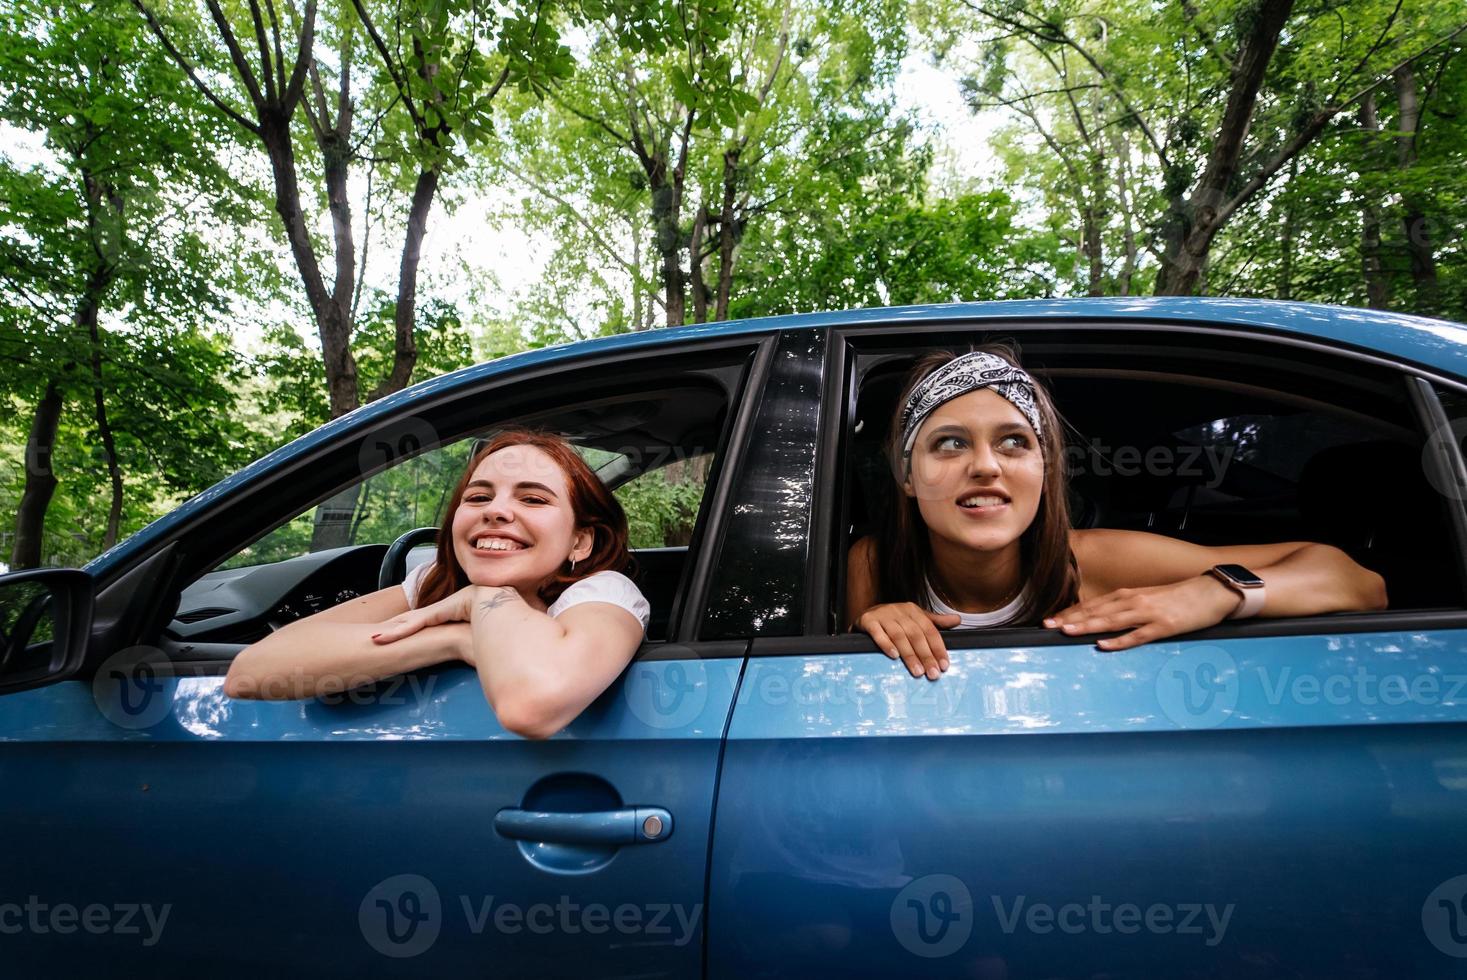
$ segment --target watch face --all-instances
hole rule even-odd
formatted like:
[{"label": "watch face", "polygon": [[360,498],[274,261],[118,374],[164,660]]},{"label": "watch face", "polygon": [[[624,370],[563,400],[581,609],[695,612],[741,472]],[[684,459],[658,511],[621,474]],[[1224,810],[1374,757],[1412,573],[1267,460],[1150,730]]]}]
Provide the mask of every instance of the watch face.
[{"label": "watch face", "polygon": [[1244,566],[1237,564],[1225,564],[1216,566],[1218,571],[1242,587],[1258,587],[1264,584],[1261,579]]}]

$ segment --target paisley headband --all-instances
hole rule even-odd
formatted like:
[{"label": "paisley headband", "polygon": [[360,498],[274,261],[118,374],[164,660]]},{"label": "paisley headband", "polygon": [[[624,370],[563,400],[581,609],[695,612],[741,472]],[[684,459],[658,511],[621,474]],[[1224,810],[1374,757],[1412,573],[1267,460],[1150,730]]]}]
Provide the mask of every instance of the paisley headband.
[{"label": "paisley headband", "polygon": [[1016,406],[1023,414],[1038,437],[1043,438],[1033,379],[1028,373],[995,354],[983,352],[972,352],[959,357],[932,372],[915,387],[907,399],[901,416],[903,476],[911,472],[911,457],[918,429],[930,414],[941,405],[971,391],[990,388]]}]

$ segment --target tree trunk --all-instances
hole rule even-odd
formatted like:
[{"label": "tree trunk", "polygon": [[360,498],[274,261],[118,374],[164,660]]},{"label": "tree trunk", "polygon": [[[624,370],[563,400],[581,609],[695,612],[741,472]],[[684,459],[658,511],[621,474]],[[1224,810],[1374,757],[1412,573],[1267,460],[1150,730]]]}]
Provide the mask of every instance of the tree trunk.
[{"label": "tree trunk", "polygon": [[643,314],[643,290],[640,274],[642,269],[641,262],[641,233],[634,223],[632,230],[632,247],[633,251],[632,266],[633,270],[631,295],[632,301],[632,330],[637,331],[644,329]]},{"label": "tree trunk", "polygon": [[52,381],[48,385],[35,410],[25,452],[26,469],[24,487],[17,513],[15,539],[10,560],[11,571],[37,567],[41,564],[45,515],[58,484],[53,468],[53,455],[63,400],[56,382]]},{"label": "tree trunk", "polygon": [[[1363,277],[1365,281],[1368,305],[1373,308],[1386,309],[1389,304],[1389,284],[1383,268],[1381,257],[1381,222],[1379,210],[1373,202],[1371,194],[1361,194],[1362,206],[1362,224],[1361,247]],[[1362,99],[1359,109],[1359,120],[1369,142],[1367,152],[1369,157],[1374,157],[1375,141],[1380,129],[1374,93],[1369,93]]]},{"label": "tree trunk", "polygon": [[300,203],[300,193],[288,117],[274,111],[261,118],[261,134],[270,162],[274,181],[276,210],[284,225],[286,236],[317,325],[327,381],[329,408],[333,419],[357,408],[360,402],[356,363],[350,347],[349,290],[342,304],[327,292]]},{"label": "tree trunk", "polygon": [[705,282],[702,258],[703,241],[708,218],[708,211],[706,205],[700,205],[692,227],[689,250],[690,256],[690,281],[694,311],[694,323],[707,323],[708,293]]},{"label": "tree trunk", "polygon": [[665,299],[666,325],[670,327],[683,325],[685,321],[685,289],[680,265],[681,243],[677,202],[678,195],[673,185],[667,182],[665,174],[665,161],[659,161],[650,177],[655,249],[660,257]]},{"label": "tree trunk", "polygon": [[1213,240],[1231,211],[1228,190],[1237,175],[1238,165],[1260,88],[1284,26],[1291,13],[1294,0],[1262,0],[1256,7],[1247,34],[1242,38],[1235,61],[1224,114],[1215,135],[1203,175],[1185,203],[1174,196],[1164,233],[1165,249],[1156,289],[1157,295],[1189,295],[1195,291]]},{"label": "tree trunk", "polygon": [[125,234],[125,201],[114,185],[106,177],[99,177],[77,159],[87,205],[88,234],[94,258],[74,314],[74,322],[87,336],[93,397],[94,418],[108,471],[111,490],[108,518],[104,535],[104,550],[116,543],[119,531],[124,489],[113,432],[106,411],[105,389],[102,373],[102,344],[99,323],[99,313],[103,299],[112,281],[122,238]]},{"label": "tree trunk", "polygon": [[1100,227],[1094,209],[1088,205],[1081,209],[1082,227],[1082,239],[1081,252],[1087,263],[1087,296],[1097,297],[1104,295],[1104,271]]},{"label": "tree trunk", "polygon": [[418,352],[415,339],[416,299],[420,258],[427,222],[440,178],[440,168],[434,167],[419,172],[410,207],[400,266],[397,300],[394,313],[395,334],[393,366],[389,375],[373,392],[371,397],[375,399],[402,389],[410,383]]},{"label": "tree trunk", "polygon": [[718,322],[727,320],[730,300],[735,248],[739,237],[735,203],[737,190],[738,170],[741,151],[737,146],[724,152],[722,185],[723,193],[719,233],[719,272],[715,308],[715,318]]},{"label": "tree trunk", "polygon": [[355,513],[362,484],[359,480],[318,505],[315,512],[310,550],[314,552],[347,546],[351,541]]},{"label": "tree trunk", "polygon": [[1133,210],[1128,179],[1129,158],[1129,140],[1120,132],[1120,128],[1114,126],[1109,128],[1113,154],[1116,160],[1116,185],[1118,201],[1122,211],[1123,227],[1122,231],[1123,251],[1122,269],[1117,284],[1117,294],[1123,296],[1130,295],[1138,257]]},{"label": "tree trunk", "polygon": [[94,416],[109,475],[111,499],[102,549],[110,548],[117,542],[124,494],[124,484],[119,464],[114,435],[107,415],[102,371],[101,336],[98,321],[98,303],[105,283],[100,272],[92,277],[77,313],[77,323],[88,331],[93,392]]},{"label": "tree trunk", "polygon": [[[1404,231],[1411,272],[1417,295],[1417,309],[1413,312],[1430,313],[1436,312],[1438,285],[1429,218],[1419,195],[1408,179],[1402,183],[1406,187],[1402,194]],[[1412,171],[1417,159],[1417,141],[1421,118],[1419,91],[1413,69],[1408,64],[1393,74],[1400,112],[1397,142],[1399,168],[1403,171]]]},{"label": "tree trunk", "polygon": [[[1292,300],[1292,271],[1295,243],[1295,213],[1291,202],[1285,201],[1283,208],[1280,234],[1281,252],[1278,280],[1276,287],[1276,298],[1282,300]],[[1297,157],[1290,162],[1290,175],[1285,187],[1286,191],[1292,186],[1297,173]]]}]

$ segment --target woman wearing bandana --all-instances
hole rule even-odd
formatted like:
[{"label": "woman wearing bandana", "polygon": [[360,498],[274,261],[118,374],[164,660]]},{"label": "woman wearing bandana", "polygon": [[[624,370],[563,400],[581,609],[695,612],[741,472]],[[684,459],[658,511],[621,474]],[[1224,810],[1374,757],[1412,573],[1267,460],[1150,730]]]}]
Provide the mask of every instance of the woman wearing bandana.
[{"label": "woman wearing bandana", "polygon": [[1042,625],[1074,636],[1123,631],[1096,644],[1110,652],[1248,616],[1287,617],[1338,611],[1384,609],[1387,602],[1384,580],[1332,546],[1309,542],[1207,547],[1144,531],[1070,528],[1063,440],[1059,418],[1047,393],[1020,367],[1012,350],[996,345],[959,356],[940,351],[917,362],[899,399],[886,449],[896,479],[877,534],[857,541],[850,550],[846,614],[850,628],[867,632],[889,657],[902,659],[914,677],[938,678],[950,663],[938,629]]}]

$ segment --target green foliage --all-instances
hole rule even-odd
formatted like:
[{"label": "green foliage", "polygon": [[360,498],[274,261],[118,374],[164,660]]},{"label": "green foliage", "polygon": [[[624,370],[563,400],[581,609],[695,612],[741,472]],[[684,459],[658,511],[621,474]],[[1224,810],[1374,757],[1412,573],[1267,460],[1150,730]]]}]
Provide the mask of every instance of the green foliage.
[{"label": "green foliage", "polygon": [[618,488],[614,493],[628,516],[630,548],[653,548],[689,544],[704,494],[711,457],[702,457],[695,460],[677,463],[645,473]]},{"label": "green foliage", "polygon": [[[277,446],[312,430],[330,419],[323,366],[319,354],[291,325],[282,323],[266,329],[263,353],[256,359],[265,384],[260,402],[263,413],[284,421]],[[472,341],[453,305],[436,299],[420,304],[417,310],[419,325],[415,332],[418,354],[411,382],[415,383],[475,363]],[[363,401],[391,370],[395,337],[395,301],[378,292],[372,305],[360,318],[354,345],[357,350],[358,385]]]},{"label": "green foliage", "polygon": [[[961,6],[919,3],[915,16],[933,38],[931,51],[970,80],[965,89],[974,108],[1004,112],[1011,120],[994,141],[1014,196],[1040,206],[1025,222],[1045,230],[1069,250],[1056,253],[1056,279],[1064,292],[1139,293],[1166,285],[1157,275],[1159,259],[1175,260],[1183,240],[1221,213],[1223,230],[1187,240],[1188,252],[1209,257],[1196,289],[1352,301],[1365,298],[1360,240],[1363,201],[1380,200],[1389,236],[1406,211],[1427,212],[1438,226],[1435,247],[1456,236],[1455,191],[1438,198],[1434,189],[1456,182],[1461,150],[1447,149],[1453,164],[1436,169],[1422,160],[1407,168],[1349,137],[1360,97],[1374,87],[1389,132],[1393,68],[1411,61],[1423,85],[1435,77],[1438,105],[1462,89],[1437,76],[1460,58],[1460,8],[1419,2],[1310,0],[1296,3],[1268,63],[1246,129],[1224,133],[1225,115],[1249,37],[1269,7],[1254,0],[1166,4],[1132,0],[1033,4],[1014,0],[980,0]],[[1451,284],[1429,288],[1416,284],[1392,291],[1400,308],[1421,312],[1445,311]],[[1422,131],[1448,133],[1448,117],[1427,115]],[[1234,167],[1224,166],[1231,139],[1241,148]],[[1228,177],[1214,190],[1202,182],[1213,170]],[[1405,248],[1386,242],[1387,263]],[[1285,214],[1295,233],[1281,234]],[[1299,289],[1280,286],[1297,275]]]},{"label": "green foliage", "polygon": [[230,172],[233,134],[200,99],[171,60],[151,47],[131,6],[112,0],[82,10],[37,0],[24,0],[0,12],[0,123],[39,138],[40,152],[0,152],[0,352],[8,367],[0,378],[0,430],[10,450],[0,480],[0,512],[15,513],[25,480],[24,448],[33,410],[48,382],[57,385],[65,400],[52,460],[60,485],[47,518],[43,563],[79,564],[103,548],[112,493],[96,413],[94,388],[100,388],[124,484],[119,534],[124,534],[248,460],[254,438],[232,418],[239,372],[229,338],[217,328],[241,297],[268,295],[273,284],[259,253],[239,231],[262,201],[257,188]]}]

